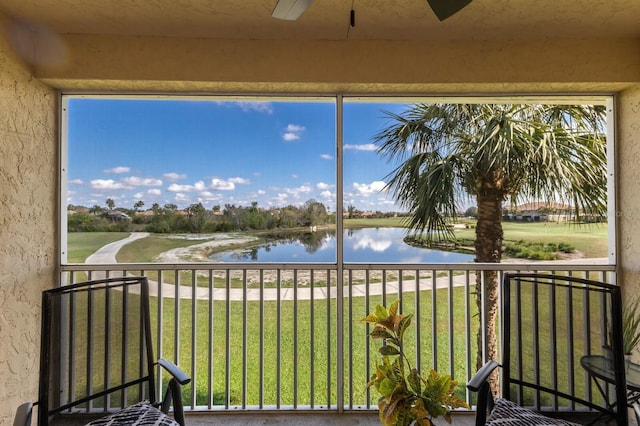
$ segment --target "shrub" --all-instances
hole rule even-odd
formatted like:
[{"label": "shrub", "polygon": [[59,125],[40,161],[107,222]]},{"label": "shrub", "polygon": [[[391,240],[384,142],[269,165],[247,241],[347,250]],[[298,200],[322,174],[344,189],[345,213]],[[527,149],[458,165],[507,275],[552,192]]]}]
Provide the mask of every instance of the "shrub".
[{"label": "shrub", "polygon": [[412,424],[419,426],[433,426],[432,418],[443,416],[447,422],[451,423],[450,410],[461,407],[470,408],[463,400],[455,395],[457,383],[447,375],[442,375],[431,369],[429,376],[424,376],[416,369],[411,367],[410,362],[404,351],[403,341],[404,333],[411,323],[412,314],[404,315],[399,313],[399,300],[397,300],[387,309],[379,304],[374,312],[362,320],[375,326],[369,335],[375,339],[383,339],[385,343],[379,350],[383,360],[376,366],[376,371],[367,385],[375,388],[381,395],[378,404],[380,422],[386,426],[408,426]]}]

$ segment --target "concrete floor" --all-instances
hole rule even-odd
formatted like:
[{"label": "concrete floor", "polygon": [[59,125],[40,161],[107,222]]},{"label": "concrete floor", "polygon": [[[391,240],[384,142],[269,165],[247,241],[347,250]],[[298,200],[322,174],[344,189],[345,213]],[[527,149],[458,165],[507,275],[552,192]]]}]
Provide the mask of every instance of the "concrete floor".
[{"label": "concrete floor", "polygon": [[[380,425],[377,413],[361,412],[351,412],[343,414],[331,413],[300,413],[250,414],[244,413],[220,413],[188,415],[185,420],[188,426],[200,426],[218,424],[223,424],[227,426],[268,426],[272,425],[291,426],[297,425],[312,426],[356,426],[365,425],[369,426]],[[474,414],[456,414],[451,426],[474,426]],[[437,425],[447,425],[446,420],[436,421]]]},{"label": "concrete floor", "polygon": [[[356,426],[365,425],[369,426],[380,425],[377,412],[351,412],[342,414],[332,413],[303,413],[299,412],[283,413],[261,413],[251,414],[246,412],[230,413],[195,414],[188,414],[185,420],[188,426],[200,426],[218,424],[223,424],[227,426],[269,426],[273,425],[292,426],[296,425],[313,426]],[[453,419],[452,426],[474,426],[475,422],[474,413],[453,413]],[[614,423],[602,421],[592,424],[596,426],[612,426]],[[445,419],[435,419],[435,423],[439,426],[447,426]],[[579,422],[586,425],[594,418],[588,417]],[[629,426],[638,426],[634,418],[630,417]]]},{"label": "concrete floor", "polygon": [[[271,426],[275,425],[284,426],[364,426],[371,426],[380,425],[377,411],[351,411],[341,414],[331,412],[271,411],[258,412],[240,410],[236,412],[231,412],[185,413],[185,422],[187,426],[223,425],[228,426]],[[453,420],[451,426],[475,426],[475,416],[473,412],[456,412],[452,414]],[[82,426],[95,418],[85,418],[81,415],[74,415],[72,419],[67,416],[52,423],[57,426]],[[580,424],[589,424],[594,418],[593,413],[579,420],[570,419]],[[599,421],[592,426],[614,426],[611,422]],[[444,426],[448,425],[444,419],[435,419],[435,425]],[[638,426],[631,411],[629,426]]]}]

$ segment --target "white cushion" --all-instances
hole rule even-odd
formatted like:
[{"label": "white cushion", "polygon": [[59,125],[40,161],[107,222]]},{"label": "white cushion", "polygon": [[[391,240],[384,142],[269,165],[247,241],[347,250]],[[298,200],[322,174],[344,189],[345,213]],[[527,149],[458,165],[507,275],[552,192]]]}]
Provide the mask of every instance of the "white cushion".
[{"label": "white cushion", "polygon": [[142,402],[123,409],[117,412],[88,423],[86,426],[122,426],[126,425],[131,426],[180,426],[177,422],[147,402]]},{"label": "white cushion", "polygon": [[519,406],[508,400],[500,398],[495,401],[495,405],[487,420],[486,426],[530,426],[534,425],[539,426],[580,426],[578,424],[558,419],[553,419],[524,407]]}]

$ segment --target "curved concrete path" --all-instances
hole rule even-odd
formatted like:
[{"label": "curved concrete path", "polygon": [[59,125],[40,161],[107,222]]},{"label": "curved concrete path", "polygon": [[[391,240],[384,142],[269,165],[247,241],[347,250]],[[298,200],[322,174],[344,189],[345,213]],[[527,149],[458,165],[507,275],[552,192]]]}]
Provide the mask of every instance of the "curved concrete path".
[{"label": "curved concrete path", "polygon": [[108,244],[102,247],[85,259],[85,263],[92,264],[117,264],[116,255],[121,248],[125,245],[136,240],[148,237],[150,233],[142,232],[132,232],[129,237]]}]

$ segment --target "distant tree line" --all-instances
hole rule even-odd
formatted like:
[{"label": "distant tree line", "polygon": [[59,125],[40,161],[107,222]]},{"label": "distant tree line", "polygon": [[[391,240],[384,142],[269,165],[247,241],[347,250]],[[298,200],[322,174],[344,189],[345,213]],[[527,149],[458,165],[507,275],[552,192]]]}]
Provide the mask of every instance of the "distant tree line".
[{"label": "distant tree line", "polygon": [[182,210],[176,205],[171,203],[161,206],[155,202],[150,210],[141,211],[144,203],[138,200],[132,209],[116,208],[112,199],[106,199],[107,209],[97,205],[90,208],[80,206],[68,205],[68,232],[78,232],[143,231],[155,233],[202,233],[259,230],[272,230],[319,226],[335,222],[335,214],[329,214],[324,204],[312,199],[299,206],[272,207],[266,209],[258,206],[258,202],[252,202],[250,206],[237,206],[233,204],[217,205],[210,209],[205,208],[201,203],[193,204]]},{"label": "distant tree line", "polygon": [[389,211],[385,212],[379,211],[363,211],[357,208],[353,205],[349,204],[344,210],[344,217],[350,219],[373,218],[386,218],[402,216],[407,216],[406,213],[393,212]]}]

